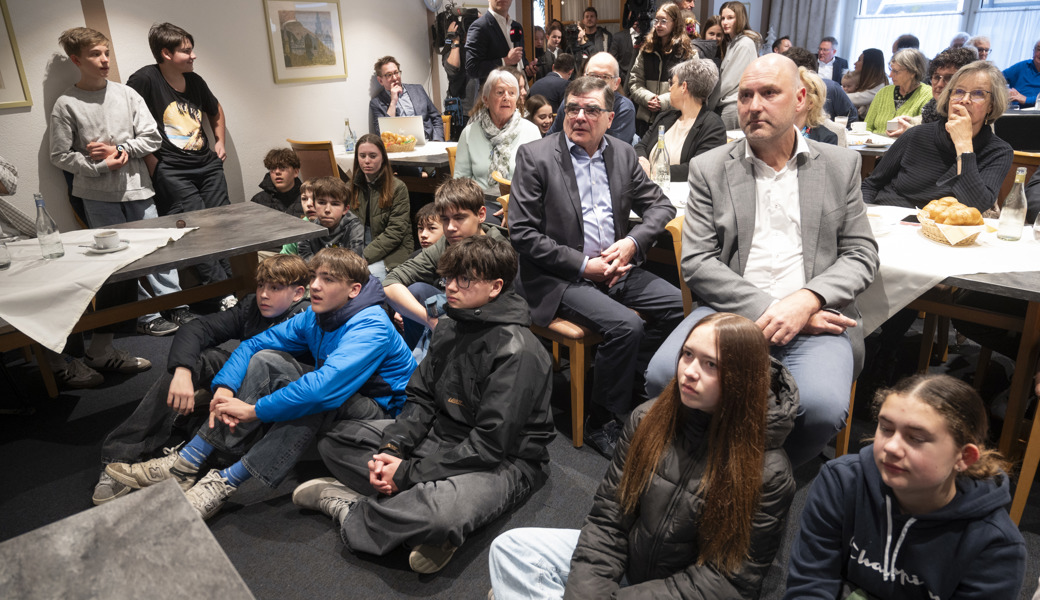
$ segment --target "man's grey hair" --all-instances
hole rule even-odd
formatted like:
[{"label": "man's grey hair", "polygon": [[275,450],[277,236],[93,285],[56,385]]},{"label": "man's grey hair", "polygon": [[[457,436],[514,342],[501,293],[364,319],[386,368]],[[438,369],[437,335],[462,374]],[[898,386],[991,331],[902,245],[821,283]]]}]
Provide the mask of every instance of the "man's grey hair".
[{"label": "man's grey hair", "polygon": [[824,42],[828,42],[832,44],[832,48],[836,49],[839,45],[837,40],[835,37],[831,36],[826,36],[821,39],[821,43]]},{"label": "man's grey hair", "polygon": [[695,58],[680,63],[671,68],[670,74],[677,78],[679,84],[686,83],[688,92],[692,96],[704,102],[714,89],[719,79],[719,71],[712,60]]}]

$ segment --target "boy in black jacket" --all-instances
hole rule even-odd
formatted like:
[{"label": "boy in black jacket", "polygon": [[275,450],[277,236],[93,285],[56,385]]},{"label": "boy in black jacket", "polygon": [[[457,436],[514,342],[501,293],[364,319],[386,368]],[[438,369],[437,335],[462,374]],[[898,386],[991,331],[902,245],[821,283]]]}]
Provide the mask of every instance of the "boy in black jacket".
[{"label": "boy in black jacket", "polygon": [[264,158],[264,166],[268,170],[259,186],[261,190],[252,197],[251,201],[289,214],[296,217],[303,217],[303,211],[300,200],[302,182],[299,178],[300,160],[294,151],[290,148],[276,148],[269,151]]},{"label": "boy in black jacket", "polygon": [[470,533],[520,504],[547,479],[548,445],[556,435],[550,408],[551,376],[549,355],[529,329],[529,309],[525,301],[510,289],[517,270],[517,254],[507,242],[486,236],[471,236],[448,246],[438,264],[447,297],[447,317],[438,322],[428,355],[408,382],[406,404],[395,421],[339,421],[317,444],[324,462],[341,483],[328,477],[309,481],[296,488],[292,500],[299,506],[327,513],[339,524],[343,541],[352,551],[383,555],[403,544],[413,549],[408,560],[413,571],[430,574],[443,568]]},{"label": "boy in black jacket", "polygon": [[[182,326],[174,337],[167,364],[167,372],[153,384],[132,414],[109,434],[102,445],[102,463],[126,462],[133,463],[150,456],[170,437],[176,419],[189,416],[197,409],[206,410],[205,406],[196,406],[197,399],[208,402],[210,383],[231,354],[218,346],[228,341],[248,339],[302,312],[310,305],[303,299],[310,273],[304,261],[296,255],[274,255],[261,262],[256,271],[257,290],[255,295],[248,296],[231,309],[201,317]],[[98,505],[129,493],[132,489],[110,478],[103,470],[93,495],[93,504]]]}]

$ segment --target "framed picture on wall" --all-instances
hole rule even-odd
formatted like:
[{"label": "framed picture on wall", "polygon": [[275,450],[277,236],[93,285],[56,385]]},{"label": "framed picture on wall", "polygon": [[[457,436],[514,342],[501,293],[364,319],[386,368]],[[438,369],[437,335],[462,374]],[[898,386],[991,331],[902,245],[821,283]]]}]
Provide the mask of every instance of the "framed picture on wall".
[{"label": "framed picture on wall", "polygon": [[343,79],[347,76],[340,17],[340,4],[338,0],[297,2],[284,0],[263,0],[275,83],[283,83],[332,79]]},{"label": "framed picture on wall", "polygon": [[0,15],[2,15],[2,24],[0,24],[0,109],[32,106],[32,101],[9,13],[6,0],[0,0]]}]

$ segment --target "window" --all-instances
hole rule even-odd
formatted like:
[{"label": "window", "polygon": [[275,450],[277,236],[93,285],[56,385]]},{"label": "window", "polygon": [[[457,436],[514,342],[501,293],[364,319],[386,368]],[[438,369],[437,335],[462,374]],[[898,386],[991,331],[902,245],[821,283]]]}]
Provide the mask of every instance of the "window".
[{"label": "window", "polygon": [[859,16],[904,15],[912,14],[916,15],[947,12],[961,12],[963,0],[863,0],[860,4]]}]

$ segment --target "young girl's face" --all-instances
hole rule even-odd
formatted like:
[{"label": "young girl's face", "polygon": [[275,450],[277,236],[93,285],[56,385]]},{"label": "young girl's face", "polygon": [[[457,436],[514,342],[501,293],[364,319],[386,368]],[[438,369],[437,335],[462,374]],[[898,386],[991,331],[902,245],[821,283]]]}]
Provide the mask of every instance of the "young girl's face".
[{"label": "young girl's face", "polygon": [[436,220],[429,220],[419,225],[418,230],[418,237],[421,247],[425,248],[437,242],[443,235],[443,229],[441,223]]},{"label": "young girl's face", "polygon": [[733,37],[733,30],[736,17],[735,12],[731,9],[727,8],[722,10],[720,14],[721,18],[721,26],[724,33]]},{"label": "young girl's face", "polygon": [[308,191],[302,191],[300,199],[303,211],[306,218],[313,220],[316,216],[316,210],[315,210],[312,192]]},{"label": "young girl's face", "polygon": [[370,143],[363,143],[358,146],[356,152],[360,168],[365,175],[370,177],[378,173],[382,166],[382,156],[377,145]]},{"label": "young girl's face", "polygon": [[721,25],[713,25],[706,30],[704,35],[706,40],[710,40],[721,41],[724,37]]},{"label": "young girl's face", "polygon": [[543,136],[547,134],[553,123],[553,108],[547,104],[539,108],[533,116],[533,121],[538,127]]},{"label": "young girl's face", "polygon": [[903,509],[912,512],[915,507],[937,509],[950,501],[955,493],[955,479],[957,474],[970,466],[965,460],[968,447],[975,447],[970,444],[962,448],[957,445],[944,419],[934,408],[912,396],[891,393],[885,400],[880,410],[873,448],[874,460],[885,484],[892,488]]},{"label": "young girl's face", "polygon": [[718,369],[716,330],[712,324],[694,328],[683,344],[677,367],[677,379],[681,400],[684,405],[708,413],[713,413],[719,401],[721,390]]}]

